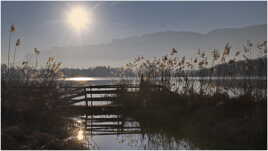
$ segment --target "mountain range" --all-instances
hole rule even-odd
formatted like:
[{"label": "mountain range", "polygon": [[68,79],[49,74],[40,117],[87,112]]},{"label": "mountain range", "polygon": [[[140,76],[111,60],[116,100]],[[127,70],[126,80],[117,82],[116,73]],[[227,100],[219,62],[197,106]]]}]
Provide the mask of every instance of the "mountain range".
[{"label": "mountain range", "polygon": [[145,35],[131,37],[123,39],[116,39],[107,44],[91,45],[69,47],[54,47],[44,52],[45,57],[51,56],[55,56],[63,63],[64,67],[80,67],[84,68],[89,67],[104,65],[108,65],[113,67],[117,67],[123,65],[131,60],[136,56],[153,57],[158,57],[167,54],[172,48],[176,48],[179,52],[179,55],[186,56],[190,56],[197,53],[198,49],[202,50],[217,49],[222,50],[227,42],[229,42],[233,48],[241,48],[244,43],[245,45],[247,40],[254,42],[265,40],[267,39],[267,27],[266,23],[261,25],[254,25],[245,27],[237,28],[230,28],[220,29],[214,30],[204,34],[195,32],[168,31],[144,34]]}]

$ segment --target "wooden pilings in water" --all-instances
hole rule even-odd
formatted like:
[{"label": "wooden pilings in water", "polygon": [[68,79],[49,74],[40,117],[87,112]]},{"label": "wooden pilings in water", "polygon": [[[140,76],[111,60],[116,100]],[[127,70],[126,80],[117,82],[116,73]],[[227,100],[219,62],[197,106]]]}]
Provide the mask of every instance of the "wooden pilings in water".
[{"label": "wooden pilings in water", "polygon": [[[73,104],[80,102],[85,102],[86,106],[89,107],[89,103],[90,101],[90,106],[93,106],[93,102],[98,101],[114,101],[116,96],[117,95],[122,92],[123,89],[131,89],[129,88],[136,89],[140,87],[137,85],[98,85],[96,86],[78,87],[67,87],[72,90],[67,91],[71,93],[72,94],[67,94],[67,96],[65,96],[65,99],[69,101],[72,105]],[[90,97],[87,96],[90,95]]]},{"label": "wooden pilings in water", "polygon": [[[127,84],[129,85],[101,85],[82,87],[67,87],[72,90],[67,91],[71,93],[64,97],[67,100],[72,104],[80,102],[85,102],[86,106],[89,107],[89,103],[90,101],[90,105],[93,106],[93,102],[98,101],[114,101],[117,95],[121,94],[119,93],[124,93],[124,90],[130,90],[135,92],[136,90],[140,90],[140,85],[131,85]],[[146,88],[152,88],[156,90],[160,90],[163,89],[163,86],[157,85],[147,85]],[[90,95],[90,97],[87,96]]]}]

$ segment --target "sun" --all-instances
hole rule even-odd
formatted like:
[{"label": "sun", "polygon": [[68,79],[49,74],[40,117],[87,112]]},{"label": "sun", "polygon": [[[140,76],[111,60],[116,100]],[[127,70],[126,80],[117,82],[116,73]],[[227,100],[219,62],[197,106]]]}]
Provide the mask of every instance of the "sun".
[{"label": "sun", "polygon": [[69,25],[72,25],[70,26],[74,28],[73,29],[79,32],[87,28],[88,28],[88,27],[90,23],[90,17],[91,17],[88,11],[84,8],[80,6],[76,6],[76,7],[71,8],[69,12],[67,14],[67,21]]}]

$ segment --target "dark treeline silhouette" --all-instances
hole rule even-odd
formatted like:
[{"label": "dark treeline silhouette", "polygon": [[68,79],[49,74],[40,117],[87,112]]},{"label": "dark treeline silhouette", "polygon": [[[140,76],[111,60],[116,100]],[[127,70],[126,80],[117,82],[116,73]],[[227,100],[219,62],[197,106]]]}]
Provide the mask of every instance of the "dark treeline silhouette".
[{"label": "dark treeline silhouette", "polygon": [[95,67],[83,69],[79,68],[64,68],[60,70],[64,73],[65,77],[82,76],[100,77],[117,77],[119,76],[124,72],[124,75],[130,76],[134,76],[134,73],[128,70],[129,71],[125,70],[123,71],[122,68],[115,68],[108,66],[99,66]]},{"label": "dark treeline silhouette", "polygon": [[[215,67],[207,69],[201,69],[197,71],[193,71],[191,75],[194,76],[216,76],[220,77],[229,76],[240,76],[253,77],[257,76],[262,77],[266,77],[267,75],[267,58],[263,57],[264,58],[260,58],[246,61],[239,61],[232,63],[228,63],[217,65]],[[134,71],[128,70],[122,70],[122,68],[118,68],[107,66],[98,66],[96,67],[88,68],[84,69],[78,68],[62,68],[61,71],[63,72],[65,77],[81,76],[102,77],[117,77],[123,74],[129,77],[134,77],[135,75]],[[215,70],[212,73],[211,70]],[[210,74],[213,73],[213,75]],[[179,72],[178,75],[180,74]]]},{"label": "dark treeline silhouette", "polygon": [[[266,77],[267,75],[267,58],[265,57],[261,57],[263,58],[253,59],[254,60],[241,61],[230,63],[223,64],[217,65],[215,67],[207,69],[203,69],[196,71],[193,72],[193,76],[210,76],[219,77],[232,76],[243,77],[241,76],[250,77]],[[210,72],[213,70],[215,72]]]}]

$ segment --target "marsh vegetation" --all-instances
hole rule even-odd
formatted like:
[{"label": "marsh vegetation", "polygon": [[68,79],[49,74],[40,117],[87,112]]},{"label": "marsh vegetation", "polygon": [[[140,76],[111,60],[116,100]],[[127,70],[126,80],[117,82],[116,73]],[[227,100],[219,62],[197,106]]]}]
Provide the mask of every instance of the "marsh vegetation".
[{"label": "marsh vegetation", "polygon": [[[147,59],[143,57],[138,57],[132,62],[126,65],[126,68],[135,72],[140,82],[140,90],[137,92],[126,92],[120,96],[118,102],[123,105],[125,110],[123,114],[132,117],[139,122],[146,132],[150,134],[157,135],[160,131],[168,138],[180,140],[185,139],[190,140],[201,149],[266,149],[267,135],[267,118],[266,114],[267,110],[267,93],[266,76],[262,78],[257,76],[257,71],[264,70],[259,75],[266,75],[266,54],[267,50],[266,45],[266,41],[258,44],[253,44],[249,40],[242,50],[233,51],[229,43],[226,44],[223,51],[214,50],[207,52],[198,51],[197,57],[187,59],[184,56],[180,58],[175,55],[180,52],[173,48],[169,54],[159,58]],[[241,77],[233,74],[233,65],[242,72],[248,72],[248,77]],[[252,60],[253,54],[255,58],[261,58],[258,63],[254,64]],[[224,70],[218,71],[220,64],[226,64]],[[236,63],[240,57],[240,63]],[[164,86],[159,88],[157,85]]]}]

